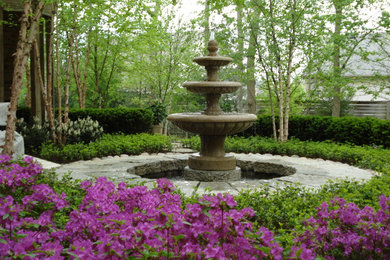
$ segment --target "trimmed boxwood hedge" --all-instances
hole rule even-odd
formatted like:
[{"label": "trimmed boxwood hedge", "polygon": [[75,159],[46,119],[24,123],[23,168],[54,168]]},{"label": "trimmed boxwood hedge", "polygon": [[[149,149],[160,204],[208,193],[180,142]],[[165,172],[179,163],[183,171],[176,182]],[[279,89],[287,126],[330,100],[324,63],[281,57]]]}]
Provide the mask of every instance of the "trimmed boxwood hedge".
[{"label": "trimmed boxwood hedge", "polygon": [[[99,123],[103,128],[105,133],[114,133],[135,134],[149,131],[153,122],[153,115],[152,110],[140,108],[126,108],[123,107],[119,108],[104,108],[100,109],[96,108],[79,109],[75,108],[71,108],[69,112],[69,118],[73,121],[84,118],[89,117],[99,122]],[[27,107],[19,107],[17,113],[17,118],[23,118],[27,123],[32,123],[32,116],[31,109]]]},{"label": "trimmed boxwood hedge", "polygon": [[70,109],[69,116],[70,120],[76,120],[79,118],[85,118],[89,116],[91,118],[98,121],[103,128],[105,133],[116,133],[133,134],[145,132],[148,132],[153,122],[153,115],[151,111],[147,109],[135,108],[125,108],[108,108],[98,109],[94,108],[80,109]]},{"label": "trimmed boxwood hedge", "polygon": [[[355,117],[343,117],[339,118],[327,116],[291,116],[289,122],[289,136],[300,140],[323,141],[327,140],[342,143],[347,143],[357,145],[374,145],[386,147],[390,147],[390,120],[384,120],[368,117],[361,118]],[[255,123],[252,127],[240,134],[246,136],[255,136],[272,137],[272,120],[271,116],[260,115]],[[275,117],[278,125],[279,118]]]}]

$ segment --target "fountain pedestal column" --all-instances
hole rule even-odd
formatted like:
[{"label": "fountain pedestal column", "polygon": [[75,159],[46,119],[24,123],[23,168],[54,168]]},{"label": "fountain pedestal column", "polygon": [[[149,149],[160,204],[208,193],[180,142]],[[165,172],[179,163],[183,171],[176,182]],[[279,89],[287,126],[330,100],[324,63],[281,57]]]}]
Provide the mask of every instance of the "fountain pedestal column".
[{"label": "fountain pedestal column", "polygon": [[206,97],[206,107],[204,112],[200,113],[181,113],[169,115],[167,119],[180,128],[187,131],[200,135],[201,143],[201,148],[199,153],[194,154],[189,157],[188,164],[184,171],[184,177],[189,180],[208,181],[224,181],[239,180],[241,177],[241,170],[236,165],[236,159],[231,155],[225,153],[224,143],[227,134],[232,134],[240,132],[250,127],[257,118],[254,114],[223,113],[219,105],[219,101],[221,94],[234,92],[242,85],[238,82],[220,81],[217,73],[220,67],[226,65],[233,60],[228,57],[222,57],[217,54],[218,48],[218,44],[215,40],[211,40],[208,44],[209,55],[204,57],[195,58],[194,61],[200,65],[205,66],[207,73],[207,80],[203,82],[187,82],[183,84],[189,91],[202,94]]},{"label": "fountain pedestal column", "polygon": [[234,170],[236,167],[236,160],[233,156],[229,155],[225,155],[224,143],[226,136],[218,135],[201,135],[201,148],[200,153],[194,154],[189,157],[188,164],[190,168],[198,170],[209,170],[213,171],[220,170]]}]

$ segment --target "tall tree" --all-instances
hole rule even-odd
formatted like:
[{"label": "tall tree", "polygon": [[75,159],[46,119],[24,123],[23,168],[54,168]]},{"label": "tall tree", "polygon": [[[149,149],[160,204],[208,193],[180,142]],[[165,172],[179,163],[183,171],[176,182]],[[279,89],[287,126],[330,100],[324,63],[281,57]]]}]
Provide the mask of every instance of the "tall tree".
[{"label": "tall tree", "polygon": [[315,51],[309,63],[310,76],[311,80],[316,86],[312,90],[314,95],[322,95],[330,99],[332,104],[332,116],[337,117],[341,116],[341,102],[354,93],[355,89],[351,89],[349,84],[350,80],[346,76],[353,66],[349,63],[352,57],[365,55],[368,53],[359,46],[363,42],[371,41],[372,37],[378,30],[379,25],[370,21],[362,14],[376,2],[377,3],[382,1],[360,0],[331,0],[332,1],[318,1],[325,13],[319,17],[324,21],[323,26],[320,33],[321,41],[317,41],[318,46],[312,46]]},{"label": "tall tree", "polygon": [[[314,1],[308,0],[286,0],[280,1],[272,0],[250,1],[250,9],[255,10],[261,15],[251,18],[251,27],[254,33],[255,44],[257,51],[261,77],[268,88],[269,92],[270,103],[273,104],[272,96],[276,96],[278,106],[279,120],[278,139],[285,142],[288,138],[290,107],[290,101],[291,95],[294,90],[292,82],[296,79],[300,69],[304,65],[302,55],[300,55],[302,49],[305,45],[306,40],[313,34],[310,31],[313,21],[311,18],[314,14]],[[274,120],[274,135],[276,135],[275,122]]]},{"label": "tall tree", "polygon": [[27,1],[23,3],[23,12],[20,25],[19,38],[16,49],[14,64],[13,78],[11,88],[11,98],[7,115],[7,123],[4,144],[2,153],[10,155],[14,154],[14,135],[15,131],[17,104],[21,87],[23,83],[23,76],[25,72],[28,58],[32,48],[32,45],[36,37],[39,30],[39,23],[45,3],[44,0],[38,0],[34,1]]},{"label": "tall tree", "polygon": [[[245,38],[244,38],[243,17],[243,4],[240,0],[240,2],[238,2],[235,8],[236,9],[237,29],[237,50],[239,54],[242,54],[244,53],[244,42]],[[238,78],[239,82],[243,82],[244,80],[243,73],[241,73],[245,70],[244,67],[244,60],[242,55],[238,57],[237,63],[239,72],[239,76]],[[243,112],[243,89],[241,86],[237,91],[237,108],[239,112]]]},{"label": "tall tree", "polygon": [[174,94],[176,90],[184,81],[188,80],[190,71],[193,71],[194,67],[192,60],[194,56],[194,46],[196,43],[196,36],[184,26],[177,27],[172,33],[166,26],[170,24],[168,21],[166,25],[156,27],[149,30],[135,39],[132,44],[133,50],[127,54],[127,65],[129,76],[126,77],[125,85],[132,85],[136,87],[138,93],[138,97],[142,99],[151,98],[160,102],[168,105],[170,96]]}]

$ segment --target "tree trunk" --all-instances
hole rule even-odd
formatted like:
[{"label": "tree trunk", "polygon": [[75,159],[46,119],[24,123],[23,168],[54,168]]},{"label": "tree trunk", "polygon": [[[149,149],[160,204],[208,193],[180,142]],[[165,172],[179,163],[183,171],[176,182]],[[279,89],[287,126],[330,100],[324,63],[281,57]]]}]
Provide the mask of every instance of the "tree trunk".
[{"label": "tree trunk", "polygon": [[[243,14],[242,9],[242,5],[241,3],[237,3],[236,9],[237,17],[237,24],[238,44],[238,53],[243,54],[244,52],[244,38],[243,27],[242,18]],[[238,112],[243,112],[243,88],[242,86],[238,88],[237,95],[237,108]],[[239,82],[243,82],[244,80],[243,74],[245,69],[244,67],[243,60],[243,56],[240,56],[239,60],[237,61],[238,65],[239,75]]]},{"label": "tree trunk", "polygon": [[30,108],[31,108],[32,93],[31,92],[31,70],[30,65],[29,67],[27,63],[26,74],[26,86],[27,90],[26,99],[26,106]]},{"label": "tree trunk", "polygon": [[[56,58],[56,83],[57,97],[58,115],[57,119],[58,123],[58,128],[61,129],[63,124],[62,121],[63,120],[62,115],[62,92],[60,78],[60,59],[59,52],[60,54],[59,47],[59,36],[58,19],[56,16],[58,6],[56,2],[53,7],[52,19],[56,22],[55,26],[56,34],[55,46],[56,50],[55,52]],[[57,134],[57,141],[59,144],[63,144],[63,136],[62,132],[58,131]]]},{"label": "tree trunk", "polygon": [[11,98],[7,115],[7,123],[4,144],[2,153],[4,154],[13,155],[14,151],[14,136],[16,125],[16,119],[17,104],[20,92],[20,89],[23,83],[23,77],[26,67],[28,58],[31,51],[32,44],[38,33],[39,29],[39,21],[41,17],[44,4],[44,0],[40,0],[34,3],[35,8],[33,13],[30,11],[33,5],[32,2],[24,2],[23,13],[21,19],[21,24],[19,34],[19,39],[17,44],[14,65],[13,78],[11,88]]},{"label": "tree trunk", "polygon": [[88,35],[87,39],[88,39],[87,47],[86,62],[85,64],[83,78],[82,82],[82,86],[81,95],[82,93],[80,108],[85,108],[86,97],[87,89],[87,81],[88,69],[90,57],[90,41],[89,36],[91,32],[91,30],[90,28]]},{"label": "tree trunk", "polygon": [[250,36],[249,45],[247,53],[247,82],[246,80],[247,86],[247,112],[252,114],[256,114],[256,100],[255,87],[256,83],[255,78],[255,59],[256,49],[255,42],[256,32],[253,31]]},{"label": "tree trunk", "polygon": [[337,1],[333,1],[336,13],[334,32],[333,36],[334,38],[333,69],[333,90],[332,113],[332,117],[340,117],[341,107],[340,102],[341,104],[341,89],[339,84],[341,75],[340,59],[341,51],[339,41],[340,36],[341,32],[342,12],[342,8],[341,4]]},{"label": "tree trunk", "polygon": [[296,10],[296,0],[293,0],[293,3],[291,11],[291,18],[292,22],[290,27],[291,31],[289,42],[288,53],[287,76],[286,74],[285,93],[286,93],[284,109],[285,109],[285,112],[283,120],[284,120],[284,140],[286,141],[288,140],[289,132],[289,123],[290,105],[291,87],[292,65],[294,53],[296,45]]},{"label": "tree trunk", "polygon": [[275,87],[277,94],[278,98],[279,110],[279,140],[283,142],[287,140],[284,134],[285,134],[284,106],[285,102],[285,94],[283,88],[283,73],[281,57],[279,46],[276,36],[276,30],[274,22],[274,0],[269,2],[270,4],[269,14],[271,19],[271,35],[273,46],[272,50],[275,56],[277,65],[277,79],[275,83]]},{"label": "tree trunk", "polygon": [[[52,104],[51,99],[51,92],[52,88],[51,86],[52,82],[50,79],[47,83],[47,85],[46,86],[43,80],[42,73],[42,72],[40,64],[40,56],[37,41],[34,41],[33,46],[34,47],[34,51],[35,63],[37,67],[38,81],[40,86],[42,97],[44,104],[45,111],[48,118],[50,130],[51,130],[52,140],[56,142],[56,137],[54,121],[54,117]],[[52,75],[51,72],[48,72],[48,77]],[[48,62],[49,66],[51,66],[51,62],[52,61]],[[50,59],[50,54],[49,56],[49,61]],[[47,71],[51,71],[50,69]]]},{"label": "tree trunk", "polygon": [[209,1],[211,0],[205,0],[204,7],[205,18],[204,23],[204,32],[205,46],[207,46],[208,42],[210,39],[210,21],[209,23],[210,15],[210,5]]},{"label": "tree trunk", "polygon": [[[63,122],[66,126],[68,124],[69,118],[69,92],[70,84],[71,64],[71,60],[70,56],[72,55],[73,51],[73,44],[69,44],[69,51],[68,56],[66,69],[65,76],[64,98],[64,117]],[[63,140],[63,142],[66,142],[66,140]]]}]

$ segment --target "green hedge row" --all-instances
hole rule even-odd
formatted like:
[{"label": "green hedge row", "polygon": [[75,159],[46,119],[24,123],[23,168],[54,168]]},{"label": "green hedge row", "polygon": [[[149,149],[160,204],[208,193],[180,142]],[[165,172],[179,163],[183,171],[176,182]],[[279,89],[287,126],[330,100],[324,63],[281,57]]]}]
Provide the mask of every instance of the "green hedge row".
[{"label": "green hedge row", "polygon": [[[327,116],[291,116],[289,122],[289,136],[302,140],[323,141],[328,140],[341,143],[347,143],[357,145],[375,145],[379,146],[390,147],[390,120],[383,120],[375,118],[365,117],[366,118],[350,117],[342,117],[338,118]],[[245,136],[256,136],[271,137],[273,133],[271,116],[260,115],[253,126],[241,134]],[[278,125],[279,118],[275,117]]]},{"label": "green hedge row", "polygon": [[85,118],[88,116],[94,120],[98,121],[103,128],[105,133],[115,133],[134,134],[144,132],[148,132],[153,122],[153,115],[151,111],[147,109],[131,108],[108,108],[100,109],[89,108],[85,109],[71,109],[69,113],[69,118],[72,120],[76,120],[79,118]]},{"label": "green hedge row", "polygon": [[[100,126],[102,126],[105,133],[114,133],[135,134],[144,132],[148,132],[153,122],[153,115],[152,111],[148,109],[136,108],[110,108],[96,109],[92,108],[82,109],[78,109],[72,108],[69,112],[69,118],[74,121],[78,119],[89,117],[99,122]],[[22,118],[27,122],[32,122],[32,117],[30,108],[25,107],[18,108],[17,117]]]},{"label": "green hedge row", "polygon": [[47,160],[60,163],[64,163],[81,160],[89,160],[96,157],[122,155],[120,154],[137,155],[146,152],[153,153],[170,151],[172,148],[171,140],[168,136],[160,135],[152,135],[141,133],[142,134],[130,135],[116,135],[106,134],[101,138],[93,142],[86,144],[82,143],[70,144],[60,147],[51,143],[43,144],[40,154],[40,157]]}]

